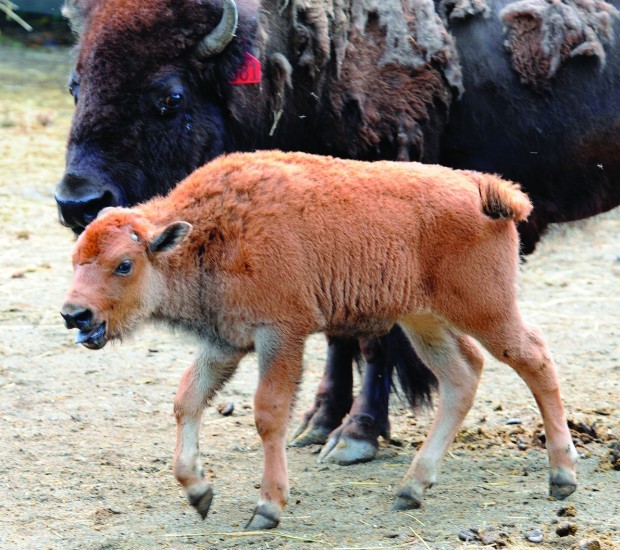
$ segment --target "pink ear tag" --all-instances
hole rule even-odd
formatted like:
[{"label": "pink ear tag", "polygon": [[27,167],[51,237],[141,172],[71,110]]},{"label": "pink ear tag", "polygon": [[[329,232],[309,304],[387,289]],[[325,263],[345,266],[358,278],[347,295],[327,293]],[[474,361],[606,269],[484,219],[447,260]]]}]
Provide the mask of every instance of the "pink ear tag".
[{"label": "pink ear tag", "polygon": [[233,80],[228,83],[233,85],[238,85],[257,84],[261,82],[261,65],[260,61],[249,53],[245,51],[245,58],[243,66],[239,70]]}]

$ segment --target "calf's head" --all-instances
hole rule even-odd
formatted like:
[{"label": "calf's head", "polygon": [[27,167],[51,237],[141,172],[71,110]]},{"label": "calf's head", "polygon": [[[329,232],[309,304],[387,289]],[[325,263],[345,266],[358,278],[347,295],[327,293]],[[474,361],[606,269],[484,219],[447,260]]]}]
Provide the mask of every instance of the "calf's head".
[{"label": "calf's head", "polygon": [[73,255],[74,274],[72,284],[60,312],[68,329],[78,328],[77,342],[90,349],[101,349],[110,339],[120,339],[130,333],[139,323],[150,315],[163,295],[164,284],[157,266],[161,254],[172,250],[180,244],[191,229],[191,225],[185,222],[175,222],[158,229],[126,209],[115,208],[107,211],[93,222],[77,241]]}]

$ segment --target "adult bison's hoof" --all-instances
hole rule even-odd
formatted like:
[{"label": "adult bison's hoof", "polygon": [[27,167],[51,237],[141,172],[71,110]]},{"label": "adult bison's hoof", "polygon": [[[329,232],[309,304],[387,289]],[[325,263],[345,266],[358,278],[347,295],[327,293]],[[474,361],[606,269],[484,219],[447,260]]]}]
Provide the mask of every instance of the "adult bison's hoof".
[{"label": "adult bison's hoof", "polygon": [[392,511],[398,511],[416,509],[420,508],[422,505],[422,497],[416,494],[409,488],[405,488],[400,490],[395,501],[392,506]]},{"label": "adult bison's hoof", "polygon": [[211,487],[207,485],[206,489],[202,488],[201,492],[188,492],[188,498],[190,503],[197,511],[200,515],[203,520],[205,519],[207,515],[211,505],[213,498],[213,491]]},{"label": "adult bison's hoof", "polygon": [[329,462],[341,465],[348,465],[365,462],[372,460],[377,453],[378,444],[376,440],[372,441],[359,440],[346,437],[332,436],[322,450],[319,456],[318,462]]},{"label": "adult bison's hoof", "polygon": [[378,449],[378,438],[380,434],[385,438],[389,438],[389,427],[381,428],[376,420],[368,414],[357,414],[351,416],[337,429],[331,434],[319,457],[319,462],[332,462],[341,465],[347,465],[369,461],[374,458]]},{"label": "adult bison's hoof", "polygon": [[329,435],[329,431],[320,427],[311,426],[310,429],[306,430],[308,423],[302,423],[297,429],[293,435],[293,440],[288,444],[293,447],[302,447],[312,445],[323,445],[327,440]]},{"label": "adult bison's hoof", "polygon": [[280,512],[275,505],[268,503],[264,503],[256,507],[251,518],[246,526],[246,530],[263,530],[272,529],[278,526]]},{"label": "adult bison's hoof", "polygon": [[577,487],[576,476],[574,472],[565,469],[561,469],[550,476],[550,496],[558,500],[562,500],[574,493]]}]

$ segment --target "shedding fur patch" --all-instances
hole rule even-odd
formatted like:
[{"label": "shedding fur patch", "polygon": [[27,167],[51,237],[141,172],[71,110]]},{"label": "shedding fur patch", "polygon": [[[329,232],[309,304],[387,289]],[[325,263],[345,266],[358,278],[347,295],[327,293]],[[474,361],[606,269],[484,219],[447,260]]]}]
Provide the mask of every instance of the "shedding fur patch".
[{"label": "shedding fur patch", "polygon": [[456,46],[444,23],[435,11],[434,0],[295,0],[292,5],[297,48],[301,53],[299,63],[318,71],[330,60],[333,44],[337,67],[341,67],[347,54],[352,36],[364,36],[370,22],[375,21],[385,32],[384,50],[380,63],[384,65],[392,64],[419,70],[432,60],[442,66],[446,78],[451,86],[462,92],[462,79]]},{"label": "shedding fur patch", "polygon": [[[321,139],[325,147],[338,155],[372,160],[386,157],[401,160],[437,160],[439,128],[444,124],[454,97],[463,93],[461,66],[455,42],[445,23],[435,10],[434,0],[289,0],[277,5],[283,17],[291,17],[293,54],[288,58],[296,78],[306,72],[314,88],[312,95],[322,107]],[[277,113],[284,111],[284,101],[274,108],[274,134],[277,126]]]},{"label": "shedding fur patch", "polygon": [[531,86],[537,91],[544,91],[549,88],[551,79],[555,76],[561,65],[565,60],[581,55],[595,56],[603,68],[606,60],[605,47],[613,46],[615,39],[613,25],[614,19],[620,17],[620,12],[612,5],[602,0],[522,0],[508,5],[500,13],[500,17],[507,27],[507,38],[504,44],[510,53],[514,69],[519,75],[522,82]]},{"label": "shedding fur patch", "polygon": [[444,20],[466,19],[475,16],[480,15],[486,18],[490,17],[492,11],[490,6],[488,0],[441,0],[438,5],[438,10]]}]

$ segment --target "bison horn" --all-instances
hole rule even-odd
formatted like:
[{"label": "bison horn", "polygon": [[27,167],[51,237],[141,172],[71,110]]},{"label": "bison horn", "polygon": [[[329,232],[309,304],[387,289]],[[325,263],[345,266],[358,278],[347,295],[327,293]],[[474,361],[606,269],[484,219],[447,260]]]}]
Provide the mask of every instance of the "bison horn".
[{"label": "bison horn", "polygon": [[234,0],[224,0],[222,18],[216,27],[207,35],[202,39],[197,48],[197,55],[201,58],[207,58],[216,55],[222,51],[234,37],[238,22],[238,14],[236,5]]}]

